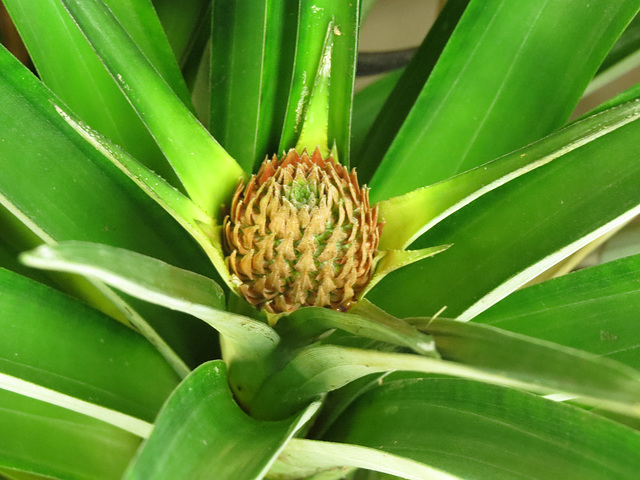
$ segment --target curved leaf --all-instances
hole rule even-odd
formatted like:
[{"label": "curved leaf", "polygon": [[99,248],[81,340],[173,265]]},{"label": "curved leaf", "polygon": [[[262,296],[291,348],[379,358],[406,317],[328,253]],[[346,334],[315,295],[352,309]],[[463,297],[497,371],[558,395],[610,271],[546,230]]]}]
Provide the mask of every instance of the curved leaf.
[{"label": "curved leaf", "polygon": [[294,55],[298,1],[264,0],[249,2],[227,0],[214,2],[211,56],[211,98],[210,131],[249,174],[255,163],[260,162],[268,155],[279,154],[278,143],[284,117],[291,77],[291,72]]},{"label": "curved leaf", "polygon": [[380,240],[380,249],[396,248],[401,249],[406,248],[422,234],[444,219],[483,195],[525,174],[560,158],[568,153],[589,143],[636,120],[640,115],[640,102],[632,101],[588,117],[569,126],[529,146],[441,182],[380,202],[380,216],[386,222]]},{"label": "curved leaf", "polygon": [[65,5],[125,95],[143,120],[175,170],[192,199],[211,216],[218,218],[221,205],[229,200],[238,181],[244,174],[239,166],[209,134],[173,92],[107,7],[98,0],[61,0]]},{"label": "curved leaf", "polygon": [[152,422],[162,405],[179,380],[172,368],[143,337],[123,325],[55,290],[0,268],[0,325],[3,333],[0,337],[0,372],[86,402]]},{"label": "curved leaf", "polygon": [[430,356],[437,356],[433,339],[407,323],[389,316],[385,316],[364,315],[358,315],[354,308],[354,313],[342,313],[321,307],[307,307],[298,310],[278,320],[275,328],[284,342],[297,346],[312,342],[334,328],[360,336],[412,349],[417,353]]},{"label": "curved leaf", "polygon": [[637,139],[640,131],[640,123],[635,119],[628,124],[560,157],[485,194],[436,225],[413,244],[417,248],[435,245],[454,244],[448,250],[434,257],[393,272],[383,279],[368,295],[369,299],[396,316],[431,316],[446,306],[445,316],[469,320],[575,251],[640,213],[640,165],[637,161],[640,149]]},{"label": "curved leaf", "polygon": [[316,473],[328,470],[347,470],[354,467],[387,473],[411,480],[456,480],[460,478],[408,459],[386,453],[380,450],[341,443],[319,441],[300,439],[292,439],[287,445],[270,471],[270,475],[275,476],[280,480],[295,480],[308,477]]},{"label": "curved leaf", "polygon": [[132,180],[190,233],[208,255],[219,275],[233,292],[238,288],[231,280],[231,276],[225,262],[221,242],[221,227],[216,224],[215,220],[194,203],[161,177],[148,168],[131,157],[120,148],[112,144],[98,133],[59,110],[60,114],[70,126]]},{"label": "curved leaf", "polygon": [[158,417],[155,428],[150,437],[143,445],[125,475],[125,479],[168,479],[187,478],[191,479],[250,480],[262,478],[290,438],[307,422],[317,409],[318,405],[314,405],[292,418],[278,422],[257,421],[247,416],[234,401],[227,383],[225,363],[221,360],[206,363],[197,368],[174,392]]},{"label": "curved leaf", "polygon": [[[366,375],[400,370],[451,375],[501,385],[548,393],[555,392],[581,396],[581,401],[632,416],[640,416],[637,400],[640,395],[640,372],[618,363],[556,345],[476,325],[434,319],[429,325],[428,332],[432,332],[445,361],[411,354],[391,353],[325,344],[317,344],[297,350],[283,366],[266,379],[252,400],[250,412],[258,418],[282,418],[311,400]],[[282,391],[287,391],[287,397],[282,397]]]},{"label": "curved leaf", "polygon": [[360,2],[336,2],[329,0],[301,0],[297,28],[297,40],[292,81],[280,143],[278,150],[285,151],[294,146],[297,142],[312,86],[320,64],[323,43],[329,23],[334,22],[334,43],[331,60],[333,71],[341,74],[331,76],[331,83],[329,101],[329,146],[335,142],[341,162],[345,165],[349,165],[351,110],[355,74]]},{"label": "curved leaf", "polygon": [[612,358],[640,369],[638,323],[637,313],[640,308],[640,256],[636,255],[613,262],[583,270],[517,291],[478,316],[473,320],[501,328]]},{"label": "curved leaf", "polygon": [[372,201],[389,198],[437,182],[521,147],[550,133],[566,122],[586,86],[611,47],[638,10],[640,2],[636,1],[614,3],[604,0],[592,1],[587,9],[580,0],[550,0],[543,2],[515,3],[503,0],[475,0],[470,3],[425,86],[371,181]]},{"label": "curved leaf", "polygon": [[83,415],[46,403],[0,389],[0,422],[5,433],[0,438],[0,465],[9,468],[36,473],[48,477],[81,480],[112,480],[120,478],[139,444],[140,439],[128,432]]},{"label": "curved leaf", "polygon": [[170,265],[158,260],[132,252],[103,245],[80,242],[65,242],[57,245],[43,246],[21,255],[21,260],[32,267],[76,273],[94,277],[137,298],[180,311],[184,311],[204,320],[218,330],[244,350],[256,352],[268,351],[277,341],[277,335],[266,325],[251,319],[224,311],[224,295],[222,289],[211,279]]},{"label": "curved leaf", "polygon": [[[87,42],[59,0],[32,1],[8,0],[6,4],[17,26],[42,79],[80,118],[116,143],[122,146],[142,162],[172,181],[176,179],[175,175],[138,116]],[[107,0],[106,3],[165,80],[188,106],[190,101],[186,87],[156,15],[149,1]]]},{"label": "curved leaf", "polygon": [[[12,112],[0,125],[0,203],[14,215],[43,241],[86,240],[133,249],[200,272],[210,272],[209,263],[190,237],[179,225],[96,150],[85,142],[64,119],[70,116],[57,98],[4,49],[0,49],[0,110]],[[194,363],[202,357],[203,347],[217,341],[212,332],[186,317],[161,311],[134,302],[135,308],[151,321],[154,328],[188,361]],[[107,296],[124,317],[144,328],[143,323],[132,308],[111,292],[102,290],[98,294]],[[156,335],[155,342],[162,342]],[[174,354],[174,363],[179,363]]]},{"label": "curved leaf", "polygon": [[459,379],[435,378],[409,379],[385,380],[383,384],[360,397],[333,425],[323,439],[366,446],[426,464],[462,478],[489,478],[497,480],[520,478],[550,479],[577,478],[587,480],[634,479],[640,466],[640,433],[580,409],[521,392]]}]

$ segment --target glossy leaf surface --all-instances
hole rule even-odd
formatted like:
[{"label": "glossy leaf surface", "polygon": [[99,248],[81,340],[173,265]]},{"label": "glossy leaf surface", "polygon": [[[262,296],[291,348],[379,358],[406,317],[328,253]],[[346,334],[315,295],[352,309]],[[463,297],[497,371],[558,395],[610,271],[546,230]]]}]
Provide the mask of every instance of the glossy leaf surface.
[{"label": "glossy leaf surface", "polygon": [[324,439],[367,446],[427,464],[463,478],[511,479],[515,477],[543,479],[571,478],[592,479],[633,479],[640,465],[637,452],[640,447],[640,433],[583,410],[521,392],[459,379],[423,378],[390,380],[360,397],[336,422]]},{"label": "glossy leaf surface", "polygon": [[323,43],[330,23],[333,22],[334,44],[331,57],[332,71],[329,104],[329,128],[328,137],[330,149],[335,140],[341,163],[349,165],[351,111],[357,47],[357,35],[359,12],[359,2],[344,2],[301,0],[300,5],[300,14],[297,27],[297,41],[293,76],[279,150],[288,150],[296,145],[301,129],[308,100],[321,60]]},{"label": "glossy leaf surface", "polygon": [[[262,419],[274,414],[277,419],[315,397],[336,389],[366,375],[400,370],[444,374],[547,393],[553,392],[581,396],[583,402],[634,416],[640,415],[636,401],[640,393],[640,372],[621,364],[576,350],[484,326],[444,320],[425,319],[426,326],[416,319],[416,324],[432,334],[443,360],[414,355],[351,347],[349,336],[334,342],[331,336],[317,344],[295,350],[286,360],[286,364],[266,379],[252,403],[252,413]],[[280,395],[282,391],[289,392],[285,398]]]},{"label": "glossy leaf surface", "polygon": [[309,307],[298,310],[287,316],[280,319],[275,328],[284,341],[296,346],[311,342],[334,329],[339,329],[360,336],[411,349],[416,353],[431,356],[437,356],[433,338],[419,331],[411,325],[395,318],[382,316],[376,318],[369,315],[363,315],[342,313],[319,307]]},{"label": "glossy leaf surface", "polygon": [[[116,143],[122,146],[137,158],[170,180],[175,180],[175,176],[135,111],[121,92],[59,0],[23,1],[8,0],[6,3],[43,81],[84,121]],[[184,102],[191,104],[185,85],[156,15],[149,1],[109,0],[105,2],[127,29],[130,34],[163,77]]]},{"label": "glossy leaf surface", "polygon": [[[64,119],[70,115],[60,101],[8,53],[0,47],[0,109],[13,112],[4,120],[0,134],[0,202],[43,241],[85,240],[129,248],[201,272],[210,272],[209,264],[192,240],[171,217],[141,191],[121,172],[85,141]],[[188,362],[201,355],[201,345],[216,340],[210,333],[185,317],[135,304],[136,308],[152,321],[154,326]],[[122,299],[111,299],[116,302],[122,303]],[[178,330],[176,321],[182,322]]]},{"label": "glossy leaf surface", "polygon": [[210,122],[210,131],[232,156],[236,158],[245,171],[252,172],[254,164],[273,154],[279,155],[278,146],[291,80],[292,60],[294,56],[298,1],[261,0],[247,3],[226,0],[214,2],[212,37],[211,107]]},{"label": "glossy leaf surface", "polygon": [[562,259],[640,212],[640,166],[637,161],[640,150],[637,140],[640,130],[640,123],[636,120],[508,183],[487,193],[439,223],[414,243],[414,247],[453,244],[448,250],[434,257],[391,273],[370,292],[369,299],[396,316],[431,316],[446,306],[445,316],[468,320],[504,297]]},{"label": "glossy leaf surface", "polygon": [[385,153],[393,141],[424,86],[452,33],[469,2],[468,0],[456,0],[445,4],[421,45],[395,85],[374,121],[363,142],[362,147],[354,161],[354,165],[358,168],[361,181],[366,183],[370,181]]},{"label": "glossy leaf surface", "polygon": [[610,48],[640,7],[637,1],[614,3],[604,0],[593,2],[586,9],[581,1],[552,0],[547,2],[528,2],[515,4],[504,0],[477,0],[471,2],[410,113],[371,181],[373,201],[389,198],[444,179],[521,147],[546,135],[565,123],[585,88]]},{"label": "glossy leaf surface", "polygon": [[0,368],[1,372],[88,402],[134,416],[147,421],[152,421],[165,400],[179,380],[175,372],[152,346],[139,334],[98,312],[50,288],[0,268],[0,308],[3,313],[0,318],[3,334],[0,340]]},{"label": "glossy leaf surface", "polygon": [[0,438],[0,466],[37,473],[48,477],[81,480],[115,480],[121,477],[140,442],[139,438],[123,430],[74,412],[17,394],[0,389],[0,422],[5,433]]},{"label": "glossy leaf surface", "polygon": [[187,478],[191,479],[250,480],[262,478],[285,444],[302,425],[307,422],[317,406],[289,419],[278,422],[257,421],[246,415],[234,401],[226,379],[226,367],[222,360],[205,363],[197,368],[172,395],[160,414],[152,434],[142,447],[124,478],[129,479],[168,479]]},{"label": "glossy leaf surface", "polygon": [[640,335],[638,335],[637,312],[640,307],[640,258],[638,255],[580,271],[515,292],[511,295],[474,319],[475,321],[609,357],[640,369],[638,351],[640,344]]},{"label": "glossy leaf surface", "polygon": [[376,449],[338,443],[298,439],[292,439],[287,445],[270,471],[270,474],[282,480],[294,480],[308,477],[320,471],[332,470],[337,472],[346,471],[354,467],[393,474],[411,480],[456,480],[460,478],[408,459],[389,454],[380,450]]},{"label": "glossy leaf surface", "polygon": [[240,167],[197,120],[166,83],[106,6],[97,0],[82,1],[74,0],[62,0],[121,89],[143,120],[175,170],[192,199],[209,214],[218,217],[221,204],[228,201],[238,180],[244,175]]},{"label": "glossy leaf surface", "polygon": [[621,104],[604,112],[590,116],[522,149],[507,155],[481,166],[433,185],[419,189],[409,193],[380,202],[380,214],[386,223],[380,239],[380,249],[405,249],[422,234],[447,217],[483,195],[511,181],[595,140],[636,120],[640,114],[640,102],[621,103]]}]

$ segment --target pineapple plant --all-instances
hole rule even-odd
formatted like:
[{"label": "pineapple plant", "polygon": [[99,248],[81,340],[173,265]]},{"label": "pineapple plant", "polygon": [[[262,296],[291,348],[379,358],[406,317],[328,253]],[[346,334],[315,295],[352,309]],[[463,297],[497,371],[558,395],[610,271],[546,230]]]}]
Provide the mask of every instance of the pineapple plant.
[{"label": "pineapple plant", "polygon": [[[448,1],[409,64],[354,94],[359,27],[372,2],[267,0],[263,2],[136,0],[1,0],[18,32],[3,24],[2,40],[8,46],[19,36],[28,53],[0,48],[0,316],[3,334],[0,338],[0,476],[9,479],[384,479],[636,478],[640,463],[640,361],[637,355],[640,263],[636,217],[640,214],[640,87],[636,85],[571,118],[580,97],[625,74],[637,59],[640,1]],[[607,261],[569,273],[595,247]],[[608,247],[616,241],[626,244],[623,254]]]}]

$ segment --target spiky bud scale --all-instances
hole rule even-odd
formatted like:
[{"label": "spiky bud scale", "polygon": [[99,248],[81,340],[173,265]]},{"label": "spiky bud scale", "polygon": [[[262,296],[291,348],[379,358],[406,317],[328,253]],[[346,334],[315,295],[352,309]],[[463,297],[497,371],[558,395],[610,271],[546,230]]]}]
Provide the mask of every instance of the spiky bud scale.
[{"label": "spiky bud scale", "polygon": [[265,159],[258,173],[252,176],[246,186],[241,181],[234,194],[229,215],[224,219],[223,238],[228,268],[236,278],[240,292],[251,304],[272,313],[290,312],[302,306],[320,306],[346,311],[370,280],[382,225],[378,220],[378,206],[371,208],[368,197],[368,189],[359,187],[355,170],[350,173],[330,156],[324,160],[318,149],[310,156],[305,150],[300,156],[293,148],[279,160],[276,156]]}]

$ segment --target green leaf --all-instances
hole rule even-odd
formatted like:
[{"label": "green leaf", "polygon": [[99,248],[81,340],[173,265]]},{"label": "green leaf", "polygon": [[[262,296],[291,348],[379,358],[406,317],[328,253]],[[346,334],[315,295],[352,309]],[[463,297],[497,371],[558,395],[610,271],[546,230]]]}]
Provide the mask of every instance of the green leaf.
[{"label": "green leaf", "polygon": [[446,306],[445,315],[467,321],[575,251],[640,213],[640,164],[636,161],[640,152],[637,140],[640,130],[640,121],[632,122],[607,134],[483,195],[434,226],[413,245],[418,248],[434,245],[453,244],[446,252],[391,273],[369,293],[368,298],[395,316],[431,316]]},{"label": "green leaf", "polygon": [[4,269],[0,269],[0,323],[3,334],[0,338],[0,372],[89,403],[152,422],[162,404],[179,381],[178,376],[152,345],[137,333],[99,312],[57,291]]},{"label": "green leaf", "polygon": [[152,0],[153,4],[168,40],[180,67],[184,67],[196,43],[200,30],[206,27],[209,23],[210,14],[208,13],[211,6],[209,0],[184,0],[180,2],[176,2],[172,0]]},{"label": "green leaf", "polygon": [[210,215],[216,218],[220,215],[220,206],[228,201],[239,179],[244,175],[240,167],[209,134],[160,76],[144,54],[130,38],[124,28],[106,6],[97,0],[62,0],[98,55],[138,113],[175,170],[192,199]]},{"label": "green leaf", "polygon": [[131,179],[146,193],[190,233],[208,255],[220,277],[232,291],[237,291],[237,286],[231,281],[231,276],[225,262],[221,241],[221,227],[217,225],[215,220],[208,215],[192,201],[151,170],[131,157],[119,147],[112,144],[106,139],[83,123],[77,121],[62,112],[59,112],[69,125]]},{"label": "green leaf", "polygon": [[[333,21],[329,23],[316,76],[311,88],[306,110],[300,131],[300,135],[296,144],[296,150],[300,155],[305,151],[311,152],[318,149],[323,158],[328,158],[330,151],[328,138],[330,103],[330,87],[332,56],[335,35]],[[337,159],[338,155],[334,148],[332,153]]]},{"label": "green leaf", "polygon": [[[25,1],[7,0],[6,4],[17,26],[42,79],[79,117],[116,143],[122,146],[142,162],[172,181],[176,179],[175,175],[141,121],[85,39],[59,0]],[[117,17],[160,74],[187,105],[191,103],[186,87],[156,15],[149,1],[107,0],[106,4]]]},{"label": "green leaf", "polygon": [[[411,323],[433,336],[436,342],[436,346],[443,359],[463,364],[486,371],[504,375],[532,385],[536,384],[562,392],[577,395],[584,395],[586,403],[593,403],[595,399],[634,405],[640,392],[640,372],[625,365],[578,350],[484,325],[480,325],[473,322],[465,323],[443,319],[425,319],[421,321]],[[611,405],[611,409],[619,409],[615,405]]]},{"label": "green leaf", "polygon": [[176,389],[159,415],[153,432],[138,453],[124,478],[129,479],[168,479],[187,478],[191,479],[250,480],[262,478],[290,438],[307,422],[317,409],[318,405],[313,405],[294,417],[278,422],[267,422],[255,420],[245,414],[235,402],[227,383],[225,363],[221,360],[209,362],[200,366]]},{"label": "green leaf", "polygon": [[640,114],[640,102],[629,102],[583,119],[529,146],[451,178],[430,186],[421,188],[412,192],[380,202],[380,215],[385,222],[380,241],[380,249],[403,249],[407,247],[422,234],[451,214],[485,194],[525,174],[559,158],[637,119]]},{"label": "green leaf", "polygon": [[583,410],[521,392],[459,379],[435,378],[406,379],[385,380],[383,385],[364,394],[336,421],[324,440],[358,444],[417,461],[463,478],[489,478],[497,480],[519,478],[549,479],[578,478],[586,480],[615,478],[634,479],[640,466],[640,433]]},{"label": "green leaf", "polygon": [[363,297],[379,282],[388,274],[398,269],[438,254],[448,249],[452,245],[445,245],[441,246],[431,247],[417,250],[383,250],[379,252],[376,261],[375,271],[373,275],[360,296]]},{"label": "green leaf", "polygon": [[640,307],[640,256],[635,256],[583,270],[515,292],[474,319],[478,322],[496,326],[500,328],[609,357],[636,368],[640,368],[640,360],[637,354],[640,343],[637,327],[637,312]]},{"label": "green leaf", "polygon": [[592,1],[587,9],[580,0],[551,0],[546,2],[514,3],[503,0],[475,0],[470,3],[425,86],[371,181],[372,201],[389,198],[437,182],[521,147],[550,133],[566,122],[587,84],[617,38],[638,10],[640,1],[614,3],[604,0]]},{"label": "green leaf", "polygon": [[455,480],[459,478],[417,462],[401,457],[389,454],[377,449],[339,443],[300,439],[292,439],[287,445],[270,471],[270,475],[275,476],[280,480],[295,480],[308,477],[320,471],[333,470],[347,470],[353,467],[388,473],[412,480]]},{"label": "green leaf", "polygon": [[[167,214],[96,150],[86,143],[65,119],[72,117],[59,100],[14,58],[0,47],[0,110],[13,112],[3,122],[0,129],[0,203],[30,229],[43,241],[85,240],[129,248],[199,272],[210,272],[209,263],[186,232]],[[216,341],[211,331],[185,317],[134,303],[135,308],[152,322],[153,327],[191,364],[202,357],[203,348]],[[143,328],[142,321],[131,307],[107,289],[100,291],[130,320]]]},{"label": "green leaf", "polygon": [[112,480],[120,478],[139,444],[140,439],[130,433],[84,415],[4,390],[0,390],[0,423],[5,434],[0,437],[0,466],[31,472],[49,477],[80,480]]},{"label": "green leaf", "polygon": [[352,314],[342,313],[321,307],[307,307],[298,310],[289,315],[279,319],[275,329],[284,341],[291,345],[299,346],[313,341],[325,334],[332,329],[338,329],[360,336],[412,349],[416,353],[431,356],[437,356],[434,343],[432,338],[420,332],[409,324],[393,317],[380,315],[376,316],[368,314],[358,315],[355,306]]},{"label": "green leaf", "polygon": [[278,151],[287,150],[294,147],[300,134],[313,83],[320,66],[324,39],[330,22],[334,23],[334,42],[331,59],[332,71],[340,73],[331,77],[329,104],[329,145],[335,143],[342,163],[348,166],[350,153],[350,134],[352,101],[355,72],[359,18],[359,2],[345,2],[301,0],[297,29],[297,41],[293,77],[280,144]]},{"label": "green leaf", "polygon": [[637,15],[631,22],[614,45],[601,65],[597,74],[591,82],[585,92],[585,96],[603,86],[621,78],[640,65],[640,16]]},{"label": "green leaf", "polygon": [[[251,384],[260,381],[260,364],[272,351],[279,342],[279,337],[269,326],[253,319],[225,311],[222,289],[211,279],[167,264],[161,261],[132,252],[103,245],[78,242],[66,242],[55,246],[43,246],[22,255],[21,260],[33,267],[76,273],[93,277],[134,297],[195,316],[220,332],[222,336],[224,357],[234,368],[234,360],[238,360],[240,373],[234,377],[234,386],[244,390],[241,397],[251,394]],[[248,369],[245,373],[242,368],[246,365]]]},{"label": "green leaf", "polygon": [[352,127],[351,130],[352,139],[353,163],[362,161],[362,157],[359,153],[363,147],[366,135],[395,86],[404,70],[397,70],[387,74],[355,93],[353,101]]},{"label": "green leaf", "polygon": [[[330,339],[323,343],[297,349],[263,384],[252,401],[251,412],[259,418],[280,418],[318,396],[341,387],[368,374],[401,370],[452,375],[501,385],[521,388],[537,392],[566,394],[581,397],[580,401],[632,416],[640,416],[636,400],[640,395],[640,372],[618,363],[576,350],[480,325],[434,319],[414,319],[414,323],[435,338],[438,352],[443,356],[443,360],[408,354],[383,352],[332,345]],[[280,393],[284,391],[288,393],[284,399]]]},{"label": "green leaf", "polygon": [[298,2],[291,0],[284,1],[266,0],[243,2],[226,0],[214,2],[211,58],[211,100],[210,131],[247,172],[251,172],[255,163],[260,162],[268,155],[279,154],[278,143],[284,117],[288,91],[290,87],[292,64],[294,53]]},{"label": "green leaf", "polygon": [[362,143],[362,150],[357,150],[358,154],[353,164],[358,168],[361,181],[368,182],[372,177],[381,160],[396,136],[432,71],[460,18],[467,7],[469,0],[459,0],[446,3],[413,58],[400,77],[381,109]]}]

